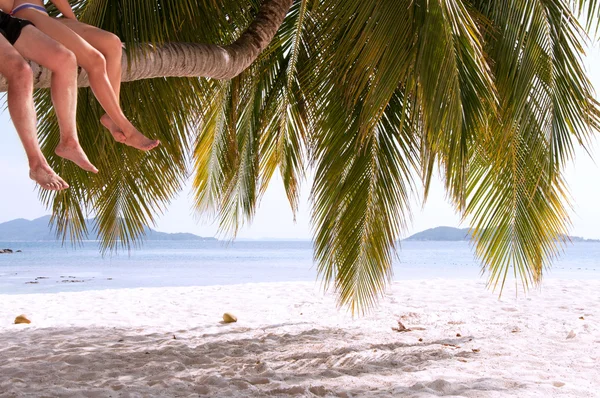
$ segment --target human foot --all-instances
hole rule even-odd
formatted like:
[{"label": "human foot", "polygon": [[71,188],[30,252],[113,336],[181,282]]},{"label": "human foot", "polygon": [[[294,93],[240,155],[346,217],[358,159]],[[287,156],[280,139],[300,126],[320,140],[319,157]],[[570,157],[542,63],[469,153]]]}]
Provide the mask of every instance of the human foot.
[{"label": "human foot", "polygon": [[125,132],[117,126],[107,114],[104,114],[100,120],[103,126],[107,128],[111,133],[116,141],[140,150],[145,151],[151,150],[160,145],[160,140],[151,140],[138,131],[130,124],[131,129]]},{"label": "human foot", "polygon": [[54,152],[59,156],[63,158],[71,161],[81,168],[87,171],[94,173],[98,173],[98,169],[92,164],[78,142],[74,140],[64,140],[59,143]]},{"label": "human foot", "polygon": [[100,119],[101,124],[108,129],[113,137],[117,142],[124,143],[128,139],[121,130],[112,120],[106,113]]},{"label": "human foot", "polygon": [[138,131],[134,129],[134,130],[128,133],[124,133],[126,138],[124,142],[121,143],[143,151],[148,151],[153,149],[160,145],[160,140],[153,140],[148,138]]},{"label": "human foot", "polygon": [[43,188],[49,190],[56,191],[60,191],[69,188],[69,185],[51,169],[48,165],[43,165],[45,166],[31,167],[29,175],[32,180],[36,182]]}]

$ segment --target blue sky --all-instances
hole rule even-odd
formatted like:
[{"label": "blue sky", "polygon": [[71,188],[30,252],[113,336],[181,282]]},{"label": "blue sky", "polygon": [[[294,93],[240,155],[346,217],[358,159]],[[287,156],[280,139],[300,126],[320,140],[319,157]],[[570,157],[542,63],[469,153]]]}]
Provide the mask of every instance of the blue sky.
[{"label": "blue sky", "polygon": [[[28,178],[28,168],[25,155],[9,117],[8,112],[4,111],[0,116],[0,178],[3,188],[3,193],[0,197],[0,222],[18,218],[33,219],[50,213],[39,202],[34,184]],[[600,152],[597,139],[592,149],[592,154],[595,162],[585,153],[579,149],[575,161],[566,169],[566,178],[569,184],[573,205],[571,234],[588,238],[600,239],[600,168],[597,163],[600,162]],[[309,197],[310,181],[305,182],[300,210],[294,223],[280,179],[276,177],[266,193],[253,223],[240,231],[238,237],[255,239],[268,237],[281,238],[307,239],[311,237]],[[421,208],[419,191],[415,193],[413,220],[409,234],[440,225],[460,226],[460,219],[451,206],[447,203],[441,183],[435,181],[426,205]],[[187,187],[170,206],[165,214],[158,218],[156,229],[167,232],[190,232],[204,236],[215,236],[218,227],[205,221],[198,220],[191,208],[192,203]],[[596,88],[600,92],[600,49],[592,48],[586,61],[590,77]],[[4,99],[0,100],[4,108]]]}]

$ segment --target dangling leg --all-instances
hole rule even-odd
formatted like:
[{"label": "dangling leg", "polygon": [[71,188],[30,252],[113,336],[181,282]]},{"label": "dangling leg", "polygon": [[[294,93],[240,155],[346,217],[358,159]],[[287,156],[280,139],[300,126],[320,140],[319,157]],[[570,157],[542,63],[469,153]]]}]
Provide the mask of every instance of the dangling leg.
[{"label": "dangling leg", "polygon": [[57,155],[73,162],[83,169],[95,173],[99,172],[89,160],[79,143],[76,126],[77,80],[77,68],[76,59],[73,53],[32,26],[26,26],[14,46],[24,58],[29,59],[51,70],[52,74],[51,89],[52,98],[60,129],[60,142],[55,151]]},{"label": "dangling leg", "polygon": [[[122,43],[119,37],[111,33],[98,28],[78,21],[73,19],[63,18],[56,19],[72,30],[80,36],[105,57],[107,73],[110,82],[118,102],[120,103],[120,94],[122,70]],[[106,113],[99,119],[103,125],[108,129],[117,141],[123,142],[126,138],[121,130]]]},{"label": "dangling leg", "polygon": [[49,166],[40,149],[37,137],[36,118],[32,95],[33,91],[33,78],[31,69],[21,56],[4,37],[0,35],[0,72],[8,81],[8,108],[16,130],[21,140],[29,161],[30,173],[30,178],[37,182],[42,188],[56,191],[68,188],[68,184],[55,173]]},{"label": "dangling leg", "polygon": [[103,55],[70,29],[56,20],[38,11],[28,9],[18,12],[17,16],[32,21],[40,30],[61,43],[75,54],[78,62],[87,72],[92,90],[101,105],[110,117],[121,130],[125,137],[125,144],[141,150],[151,150],[161,143],[157,140],[152,140],[146,137],[135,128],[124,115],[120,107],[107,75],[106,61]]}]

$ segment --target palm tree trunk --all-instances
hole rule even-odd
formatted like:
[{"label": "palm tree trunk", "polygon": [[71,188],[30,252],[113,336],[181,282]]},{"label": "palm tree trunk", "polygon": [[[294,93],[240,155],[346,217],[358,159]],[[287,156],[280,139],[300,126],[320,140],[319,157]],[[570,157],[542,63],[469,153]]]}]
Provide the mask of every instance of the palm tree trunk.
[{"label": "palm tree trunk", "polygon": [[[256,18],[244,33],[233,43],[227,46],[190,43],[169,43],[159,47],[141,46],[133,51],[132,56],[123,58],[123,82],[162,77],[208,77],[218,79],[230,79],[236,76],[251,65],[258,56],[269,44],[279,28],[294,0],[265,0],[262,5]],[[50,88],[50,72],[36,64],[31,63],[35,80],[35,88]],[[78,85],[83,88],[90,85],[85,71],[81,71],[78,78]],[[6,91],[7,87],[5,79],[0,77],[0,92]]]}]

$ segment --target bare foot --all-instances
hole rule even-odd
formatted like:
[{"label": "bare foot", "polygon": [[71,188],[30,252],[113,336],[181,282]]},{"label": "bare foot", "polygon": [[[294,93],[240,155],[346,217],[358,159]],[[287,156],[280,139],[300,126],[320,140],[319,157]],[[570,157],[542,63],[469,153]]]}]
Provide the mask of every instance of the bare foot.
[{"label": "bare foot", "polygon": [[131,125],[131,131],[125,132],[115,124],[109,116],[106,114],[101,117],[100,121],[111,133],[116,141],[140,150],[145,151],[151,150],[160,145],[160,140],[151,140],[138,131]]},{"label": "bare foot", "polygon": [[101,124],[108,129],[115,140],[116,141],[124,144],[127,138],[126,137],[121,130],[112,120],[107,114],[104,114],[100,119]]},{"label": "bare foot", "polygon": [[69,188],[69,185],[51,169],[48,165],[44,165],[30,169],[29,175],[31,179],[38,183],[42,188],[49,190],[56,191],[60,191]]},{"label": "bare foot", "polygon": [[90,172],[94,173],[98,173],[98,169],[92,164],[78,142],[74,140],[64,140],[59,143],[54,152],[59,156],[63,158],[71,161],[83,169]]},{"label": "bare foot", "polygon": [[160,145],[160,140],[153,140],[148,138],[138,131],[134,130],[128,133],[124,133],[127,139],[123,142],[124,144],[143,151],[148,151],[153,149]]}]

